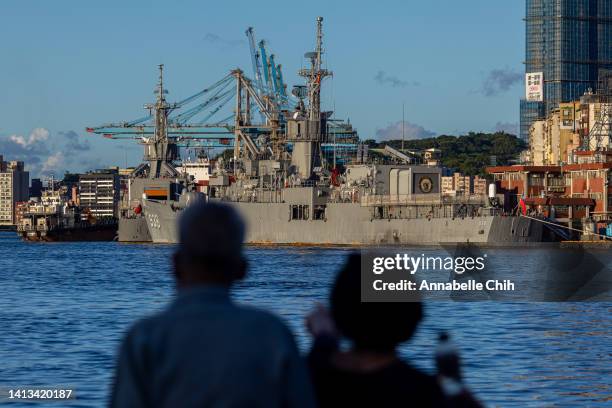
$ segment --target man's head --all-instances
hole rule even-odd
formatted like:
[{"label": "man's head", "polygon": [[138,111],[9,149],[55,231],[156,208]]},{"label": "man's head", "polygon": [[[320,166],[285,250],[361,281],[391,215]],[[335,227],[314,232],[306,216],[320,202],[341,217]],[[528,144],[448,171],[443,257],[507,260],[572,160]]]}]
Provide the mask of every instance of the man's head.
[{"label": "man's head", "polygon": [[245,227],[241,218],[233,208],[227,205],[212,203],[198,202],[186,208],[182,213],[179,219],[179,246],[174,256],[174,274],[179,288],[211,284],[231,285],[234,281],[244,278],[246,271],[246,262],[242,255],[242,245],[245,234]]},{"label": "man's head", "polygon": [[344,336],[351,340],[357,348],[375,351],[393,351],[398,344],[410,339],[423,316],[422,306],[421,302],[393,302],[385,303],[361,302],[361,258],[359,254],[352,254],[338,275],[333,287],[330,300],[331,306],[331,313],[337,328]]}]

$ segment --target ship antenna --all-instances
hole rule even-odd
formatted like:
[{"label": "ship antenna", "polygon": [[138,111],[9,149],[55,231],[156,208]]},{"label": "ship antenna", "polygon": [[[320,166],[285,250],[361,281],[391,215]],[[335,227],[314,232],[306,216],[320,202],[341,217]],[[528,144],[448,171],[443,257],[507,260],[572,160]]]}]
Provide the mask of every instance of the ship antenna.
[{"label": "ship antenna", "polygon": [[323,21],[323,17],[317,17],[316,48],[314,52],[309,52],[305,54],[305,57],[310,59],[311,65],[311,69],[304,69],[300,70],[299,74],[306,78],[309,97],[309,119],[311,120],[320,121],[320,90],[322,79],[333,74],[329,71],[322,68],[323,40],[323,29],[322,25]]},{"label": "ship antenna", "polygon": [[317,42],[316,47],[317,59],[317,63],[316,70],[319,71],[321,67],[323,50],[322,46],[323,38],[323,34],[322,27],[323,17],[319,16],[318,18],[317,16]]},{"label": "ship antenna", "polygon": [[159,71],[158,91],[158,101],[162,101],[164,98],[163,93],[164,95],[163,78],[163,70],[164,64],[160,64],[158,65]]}]

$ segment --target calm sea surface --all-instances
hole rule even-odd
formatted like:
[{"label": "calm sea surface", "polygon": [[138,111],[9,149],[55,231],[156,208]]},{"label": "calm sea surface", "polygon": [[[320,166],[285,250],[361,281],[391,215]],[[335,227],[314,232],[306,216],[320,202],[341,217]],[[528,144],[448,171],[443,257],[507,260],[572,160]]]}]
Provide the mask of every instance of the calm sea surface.
[{"label": "calm sea surface", "polygon": [[[161,309],[172,297],[174,286],[168,269],[172,246],[132,245],[113,243],[58,243],[34,244],[20,242],[14,233],[1,232],[0,240],[0,385],[24,386],[28,385],[71,386],[76,389],[77,400],[69,406],[104,407],[108,394],[117,347],[123,333],[134,320]],[[595,303],[430,302],[426,304],[426,317],[415,338],[401,350],[415,365],[429,371],[433,368],[433,349],[437,332],[442,329],[450,331],[462,351],[466,381],[480,399],[490,406],[610,406],[612,402],[612,303]],[[247,253],[250,264],[250,276],[235,291],[236,299],[277,312],[292,328],[303,352],[309,348],[309,340],[303,328],[303,318],[316,301],[325,301],[330,283],[348,251],[343,249],[249,248]],[[496,250],[496,256],[505,257],[504,264],[515,273],[529,273],[527,266],[538,253],[525,250]],[[12,407],[34,405],[10,403]]]}]

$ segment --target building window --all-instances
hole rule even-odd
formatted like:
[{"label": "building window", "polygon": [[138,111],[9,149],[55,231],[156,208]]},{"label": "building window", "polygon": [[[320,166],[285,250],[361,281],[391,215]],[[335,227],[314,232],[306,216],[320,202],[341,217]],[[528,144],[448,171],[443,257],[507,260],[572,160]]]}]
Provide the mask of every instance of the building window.
[{"label": "building window", "polygon": [[309,206],[307,205],[291,205],[290,208],[290,219],[293,220],[307,220],[309,217]]}]

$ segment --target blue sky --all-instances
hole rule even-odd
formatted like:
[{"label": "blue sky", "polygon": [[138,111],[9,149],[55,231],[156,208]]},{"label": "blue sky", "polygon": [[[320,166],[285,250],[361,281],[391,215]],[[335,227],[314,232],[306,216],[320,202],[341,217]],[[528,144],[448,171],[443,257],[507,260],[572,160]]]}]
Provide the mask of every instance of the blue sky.
[{"label": "blue sky", "polygon": [[524,45],[524,1],[457,0],[359,2],[355,1],[309,1],[307,7],[284,1],[238,1],[226,2],[182,1],[31,1],[3,0],[0,10],[0,152],[7,158],[25,158],[34,173],[47,172],[80,171],[93,167],[139,163],[142,150],[132,141],[113,141],[85,133],[84,127],[142,117],[144,103],[152,101],[158,63],[166,64],[166,80],[170,100],[180,100],[216,81],[234,67],[241,67],[250,75],[250,58],[244,30],[253,25],[258,39],[267,39],[269,48],[283,66],[285,81],[291,85],[300,81],[295,72],[301,67],[303,54],[314,47],[315,16],[324,16],[325,60],[335,76],[326,83],[323,102],[327,110],[335,107],[338,117],[349,117],[363,139],[397,135],[405,102],[407,134],[412,137],[516,127],[518,120],[518,102],[522,92]]}]

